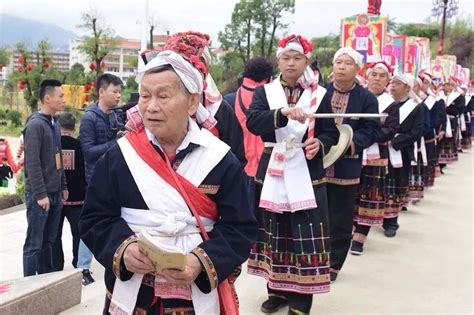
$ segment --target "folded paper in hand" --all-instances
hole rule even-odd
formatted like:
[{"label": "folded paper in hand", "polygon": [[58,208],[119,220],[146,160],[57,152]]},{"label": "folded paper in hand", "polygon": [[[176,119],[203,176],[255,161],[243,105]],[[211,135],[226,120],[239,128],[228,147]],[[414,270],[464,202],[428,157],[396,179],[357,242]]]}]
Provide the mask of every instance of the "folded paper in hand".
[{"label": "folded paper in hand", "polygon": [[171,269],[184,270],[186,262],[186,254],[181,248],[171,245],[159,243],[159,245],[147,231],[141,231],[138,236],[138,243],[139,249],[143,254],[149,258],[152,263],[156,273],[160,272],[164,269]]}]

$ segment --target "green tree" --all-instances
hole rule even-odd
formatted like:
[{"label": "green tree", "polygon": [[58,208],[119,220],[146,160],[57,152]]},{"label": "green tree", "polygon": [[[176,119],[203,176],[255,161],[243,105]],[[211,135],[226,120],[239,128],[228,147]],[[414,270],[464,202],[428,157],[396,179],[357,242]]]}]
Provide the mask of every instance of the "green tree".
[{"label": "green tree", "polygon": [[29,52],[24,44],[20,43],[16,45],[16,51],[20,56],[18,60],[19,66],[9,79],[13,84],[18,85],[19,89],[24,91],[22,92],[27,104],[32,112],[37,110],[38,102],[38,97],[37,92],[39,89],[40,84],[43,79],[57,79],[62,81],[64,77],[62,73],[52,67],[50,59],[49,51],[51,47],[48,41],[44,40],[37,43],[37,47],[35,51]]},{"label": "green tree", "polygon": [[103,71],[103,59],[117,46],[117,42],[113,35],[115,34],[110,28],[100,25],[99,21],[100,19],[99,14],[97,10],[91,9],[90,11],[81,15],[82,23],[79,27],[90,33],[90,36],[85,36],[82,42],[79,46],[79,50],[86,55],[91,62],[91,69],[96,79]]},{"label": "green tree", "polygon": [[0,48],[0,68],[9,64],[10,62],[10,57],[11,55],[9,51],[6,51],[8,50],[4,48]]},{"label": "green tree", "polygon": [[399,26],[398,22],[397,24],[395,18],[391,18],[388,14],[387,17],[387,30],[389,33],[393,33],[396,32]]},{"label": "green tree", "polygon": [[81,85],[85,84],[89,81],[85,72],[85,69],[83,65],[79,63],[75,63],[67,73],[66,73],[64,82],[65,84],[76,85]]},{"label": "green tree", "polygon": [[430,41],[439,38],[439,27],[434,24],[416,24],[410,23],[408,24],[400,24],[399,23],[395,33],[402,34],[409,36],[424,37],[431,39]]},{"label": "green tree", "polygon": [[333,57],[337,50],[340,48],[339,37],[338,35],[330,34],[329,35],[312,39],[311,41],[314,47],[312,55],[318,62],[320,70],[324,78],[326,78],[332,70],[332,65]]},{"label": "green tree", "polygon": [[444,53],[446,54],[455,55],[457,58],[457,63],[465,67],[470,68],[472,74],[474,71],[473,61],[471,55],[474,45],[474,30],[473,26],[472,17],[468,16],[467,18],[463,19],[457,19],[454,23],[449,25],[446,29],[445,44],[446,44]]},{"label": "green tree", "polygon": [[276,33],[286,28],[287,24],[283,23],[284,15],[294,13],[295,0],[241,0],[235,6],[231,18],[231,22],[226,25],[223,31],[220,32],[218,37],[223,49],[228,50],[236,54],[244,63],[252,57],[260,56],[268,58],[271,56],[276,44]]}]

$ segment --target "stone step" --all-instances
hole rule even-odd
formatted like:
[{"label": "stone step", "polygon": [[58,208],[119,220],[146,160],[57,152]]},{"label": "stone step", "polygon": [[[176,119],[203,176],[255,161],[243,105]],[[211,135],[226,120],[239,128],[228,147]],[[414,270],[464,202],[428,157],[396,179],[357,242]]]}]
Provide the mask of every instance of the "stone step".
[{"label": "stone step", "polygon": [[81,282],[82,276],[81,270],[76,269],[74,270],[62,271],[5,281],[0,281],[0,314],[5,315],[28,314],[39,314],[43,315],[56,314],[80,303],[82,286]]}]

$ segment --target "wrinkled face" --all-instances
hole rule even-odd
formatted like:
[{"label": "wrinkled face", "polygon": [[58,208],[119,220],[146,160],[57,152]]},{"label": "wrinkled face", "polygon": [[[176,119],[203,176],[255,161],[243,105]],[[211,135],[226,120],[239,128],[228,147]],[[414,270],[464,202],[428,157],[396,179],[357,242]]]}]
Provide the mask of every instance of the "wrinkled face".
[{"label": "wrinkled face", "polygon": [[280,56],[278,59],[278,66],[284,80],[289,81],[295,81],[304,73],[305,69],[309,64],[309,60],[302,54],[296,51],[288,51]]},{"label": "wrinkled face", "polygon": [[159,139],[174,139],[186,133],[188,124],[188,118],[195,113],[199,104],[199,94],[191,94],[186,91],[182,85],[178,76],[173,70],[167,70],[162,72],[147,74],[142,78],[140,89],[140,96],[138,104],[141,115],[142,115],[145,127]]},{"label": "wrinkled face", "polygon": [[122,86],[118,85],[109,84],[106,88],[100,88],[99,91],[99,100],[101,105],[105,106],[110,109],[114,108],[119,104],[121,97],[121,87]]},{"label": "wrinkled face", "polygon": [[428,93],[428,91],[430,87],[431,83],[429,79],[425,78],[424,80],[423,78],[423,84],[421,88],[423,92]]},{"label": "wrinkled face", "polygon": [[407,97],[410,90],[409,86],[405,84],[397,79],[393,79],[390,83],[389,89],[392,96],[396,101],[398,101],[402,100]]},{"label": "wrinkled face", "polygon": [[57,111],[61,111],[64,109],[65,105],[64,93],[62,87],[55,87],[54,91],[45,94],[43,101],[44,105],[45,104],[53,110],[57,112]]},{"label": "wrinkled face", "polygon": [[450,82],[446,82],[444,85],[444,90],[446,94],[448,94],[452,92],[454,88],[454,85]]},{"label": "wrinkled face", "polygon": [[389,83],[390,79],[388,74],[385,70],[378,68],[374,68],[370,73],[367,78],[368,82],[368,87],[369,91],[377,95],[381,94],[385,89],[385,88]]},{"label": "wrinkled face", "polygon": [[413,89],[414,93],[418,95],[420,91],[420,86],[417,80],[415,80],[413,87]]},{"label": "wrinkled face", "polygon": [[333,63],[334,81],[347,81],[345,82],[355,80],[357,72],[359,68],[358,66],[352,58],[346,54],[343,54],[336,59]]}]

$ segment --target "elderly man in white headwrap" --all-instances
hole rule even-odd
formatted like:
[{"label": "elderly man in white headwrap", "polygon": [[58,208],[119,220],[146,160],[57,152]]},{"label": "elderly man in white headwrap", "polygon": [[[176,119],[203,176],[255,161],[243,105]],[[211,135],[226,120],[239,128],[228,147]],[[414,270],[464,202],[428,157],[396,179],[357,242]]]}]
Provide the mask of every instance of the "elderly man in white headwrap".
[{"label": "elderly man in white headwrap", "polygon": [[394,237],[399,226],[398,221],[398,215],[405,202],[406,195],[408,190],[409,176],[412,162],[416,162],[415,149],[416,141],[422,137],[424,130],[424,119],[423,108],[418,105],[417,98],[413,91],[414,79],[411,74],[404,74],[402,75],[395,75],[392,79],[389,88],[390,93],[396,102],[396,104],[399,108],[399,124],[396,130],[396,134],[389,144],[390,164],[386,177],[387,203],[388,205],[385,211],[385,218],[383,224],[385,231],[385,236],[390,237]]},{"label": "elderly man in white headwrap", "polygon": [[[342,157],[333,165],[326,169],[326,176],[328,183],[328,195],[331,244],[331,281],[335,281],[344,263],[351,244],[354,213],[357,189],[360,180],[362,165],[363,150],[371,146],[379,136],[381,131],[379,119],[342,119],[336,118],[336,125],[347,124],[353,129],[353,137],[351,145]],[[357,73],[362,65],[362,55],[351,48],[341,48],[336,53],[333,60],[334,81],[328,87],[328,92],[323,101],[330,105],[334,113],[349,113],[378,114],[379,112],[377,100],[374,95],[361,86],[356,79]]]},{"label": "elderly man in white headwrap", "polygon": [[[162,51],[136,76],[140,87],[139,108],[144,125],[127,134],[100,159],[90,183],[80,223],[81,237],[104,267],[107,295],[104,313],[119,314],[236,314],[237,306],[232,290],[236,270],[247,259],[250,247],[256,240],[256,221],[250,209],[242,167],[226,145],[205,129],[200,129],[191,117],[196,112],[203,87],[202,75],[187,61],[173,51]],[[164,260],[157,259],[139,247],[138,239],[145,239],[164,252],[178,253],[179,259],[167,267]]]},{"label": "elderly man in white headwrap", "polygon": [[333,119],[324,119],[316,121],[307,118],[309,112],[331,113],[330,105],[321,103],[327,90],[318,85],[318,78],[309,66],[312,46],[303,36],[290,35],[280,41],[277,53],[278,64],[281,74],[272,82],[256,88],[251,105],[247,112],[247,126],[250,132],[261,137],[265,147],[260,160],[256,175],[255,205],[259,228],[258,240],[252,250],[248,264],[248,273],[263,277],[267,280],[268,298],[261,306],[261,310],[266,313],[276,312],[279,308],[289,306],[289,314],[309,314],[312,304],[312,294],[329,292],[329,227],[327,207],[326,186],[324,179],[323,156],[331,147],[337,143],[338,133]]},{"label": "elderly man in white headwrap", "polygon": [[360,184],[356,204],[356,212],[354,222],[354,230],[350,252],[355,255],[362,255],[364,248],[364,244],[371,228],[382,226],[385,215],[385,211],[388,206],[386,201],[387,197],[387,190],[385,189],[386,179],[386,171],[390,164],[388,143],[395,135],[396,129],[399,125],[398,116],[398,105],[394,100],[386,91],[388,85],[393,73],[392,68],[384,60],[368,65],[367,76],[368,86],[368,90],[377,97],[379,113],[384,113],[389,116],[381,119],[381,134],[376,143],[363,151],[363,165]]}]

